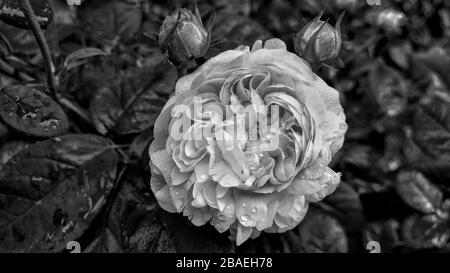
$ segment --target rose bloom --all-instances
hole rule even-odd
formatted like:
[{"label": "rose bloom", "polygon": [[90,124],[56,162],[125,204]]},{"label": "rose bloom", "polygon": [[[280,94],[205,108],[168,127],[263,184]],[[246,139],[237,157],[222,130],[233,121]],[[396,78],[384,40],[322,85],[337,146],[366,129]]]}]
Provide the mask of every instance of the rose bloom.
[{"label": "rose bloom", "polygon": [[[150,146],[151,187],[161,207],[170,212],[178,212],[189,218],[194,225],[203,225],[209,221],[220,233],[229,230],[239,246],[250,237],[255,238],[262,231],[279,233],[294,228],[305,217],[309,202],[318,202],[335,190],[340,181],[340,175],[328,167],[333,155],[342,147],[347,127],[343,110],[340,104],[338,92],[313,73],[307,63],[296,55],[287,51],[284,43],[278,39],[272,39],[263,43],[257,40],[251,49],[245,46],[226,51],[210,59],[194,72],[179,79],[174,93],[155,122],[154,139]],[[268,149],[264,144],[269,142],[277,145]],[[243,114],[241,108],[250,109],[255,109]],[[244,130],[228,130],[239,127]]]}]

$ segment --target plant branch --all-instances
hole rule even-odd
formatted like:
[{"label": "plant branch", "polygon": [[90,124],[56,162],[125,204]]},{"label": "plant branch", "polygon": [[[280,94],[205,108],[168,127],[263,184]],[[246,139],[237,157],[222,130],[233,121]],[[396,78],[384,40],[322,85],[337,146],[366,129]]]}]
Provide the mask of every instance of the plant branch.
[{"label": "plant branch", "polygon": [[43,59],[47,76],[47,80],[49,88],[55,100],[59,101],[57,90],[58,90],[58,86],[55,75],[55,67],[52,60],[50,51],[46,40],[43,32],[39,24],[29,1],[30,0],[20,0],[21,5],[27,19],[40,49]]},{"label": "plant branch", "polygon": [[59,103],[64,106],[66,107],[75,113],[86,122],[89,124],[93,125],[93,123],[90,117],[88,112],[87,112],[81,107],[75,103],[71,102],[71,101],[64,97],[60,97],[62,98],[59,98]]}]

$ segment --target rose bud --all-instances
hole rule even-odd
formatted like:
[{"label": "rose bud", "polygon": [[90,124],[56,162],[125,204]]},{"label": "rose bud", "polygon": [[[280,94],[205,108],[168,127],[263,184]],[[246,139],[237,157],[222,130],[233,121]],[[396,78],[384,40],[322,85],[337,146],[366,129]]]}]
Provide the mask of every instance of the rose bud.
[{"label": "rose bud", "polygon": [[335,27],[332,26],[325,21],[320,20],[321,14],[320,15],[307,24],[303,29],[298,32],[294,38],[294,44],[296,53],[303,58],[312,64],[322,63],[336,59],[339,55],[342,41],[341,38],[340,25],[343,15],[340,16],[336,23]]},{"label": "rose bud", "polygon": [[210,36],[212,25],[212,20],[213,16],[212,15],[205,29],[205,27],[202,22],[200,14],[196,6],[195,10],[195,14],[189,10],[184,8],[180,8],[167,16],[163,22],[159,34],[159,45],[163,51],[175,65],[181,65],[187,61],[201,57],[205,54],[208,49],[210,42]]}]

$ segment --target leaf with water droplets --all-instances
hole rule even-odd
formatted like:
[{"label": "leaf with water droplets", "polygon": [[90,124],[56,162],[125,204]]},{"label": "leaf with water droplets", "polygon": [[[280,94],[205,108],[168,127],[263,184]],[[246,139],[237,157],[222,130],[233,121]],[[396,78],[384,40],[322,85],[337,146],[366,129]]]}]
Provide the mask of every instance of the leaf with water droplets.
[{"label": "leaf with water droplets", "polygon": [[434,215],[425,215],[421,216],[416,214],[407,218],[404,222],[402,226],[402,234],[406,245],[417,249],[424,248],[444,248],[450,238],[450,230],[448,227],[448,219],[440,219]]},{"label": "leaf with water droplets", "polygon": [[433,213],[438,209],[442,202],[443,194],[439,188],[434,185],[421,173],[417,171],[401,171],[397,176],[395,187],[400,196],[403,200],[407,204],[416,209],[425,213]]},{"label": "leaf with water droplets", "polygon": [[[0,2],[0,19],[9,24],[16,27],[26,29],[30,29],[29,25],[28,20],[25,15],[18,0],[4,0]],[[34,0],[30,2],[37,21],[42,28],[46,29],[52,20],[53,14],[50,4],[47,0]]]},{"label": "leaf with water droplets", "polygon": [[43,92],[34,87],[17,85],[4,87],[0,92],[0,115],[7,124],[21,132],[31,135],[41,137],[49,137],[63,134],[67,131],[69,124],[67,117],[62,108],[51,98]]},{"label": "leaf with water droplets", "polygon": [[406,108],[407,88],[405,81],[399,73],[394,69],[388,66],[379,59],[373,66],[369,76],[370,89],[368,89],[370,96],[376,101],[379,106],[381,111],[389,116],[395,116],[401,113]]},{"label": "leaf with water droplets", "polygon": [[68,241],[76,239],[87,229],[104,204],[113,186],[116,174],[116,167],[118,163],[118,155],[111,146],[111,140],[92,135],[66,135],[61,137],[47,140],[33,144],[19,152],[10,159],[1,170],[0,175],[0,252],[57,252],[64,249]]},{"label": "leaf with water droplets", "polygon": [[433,47],[425,52],[421,52],[417,53],[412,56],[413,67],[423,66],[432,72],[438,75],[445,84],[448,89],[450,89],[450,80],[448,76],[448,72],[450,68],[450,56],[447,51],[443,48],[439,47]]},{"label": "leaf with water droplets", "polygon": [[415,143],[421,150],[424,154],[437,161],[444,162],[450,162],[450,103],[439,98],[424,97],[421,101],[419,107],[416,108],[413,119],[413,129],[412,138]]},{"label": "leaf with water droplets", "polygon": [[5,164],[10,159],[21,150],[28,147],[28,143],[23,141],[17,140],[19,141],[12,141],[4,143],[0,148],[0,167]]}]

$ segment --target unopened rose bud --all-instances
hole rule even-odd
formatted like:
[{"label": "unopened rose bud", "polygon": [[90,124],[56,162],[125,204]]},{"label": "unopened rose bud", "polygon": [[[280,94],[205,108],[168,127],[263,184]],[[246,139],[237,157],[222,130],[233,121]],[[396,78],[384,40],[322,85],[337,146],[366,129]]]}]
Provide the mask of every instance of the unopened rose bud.
[{"label": "unopened rose bud", "polygon": [[334,27],[325,21],[320,20],[321,15],[318,16],[310,22],[297,33],[294,39],[295,50],[297,54],[312,64],[323,63],[335,59],[339,56],[342,41],[341,39],[340,24],[343,15],[340,16],[335,26]]},{"label": "unopened rose bud", "polygon": [[212,24],[208,24],[207,29],[203,24],[197,8],[195,10],[195,14],[189,10],[184,8],[180,8],[166,17],[162,24],[159,34],[159,44],[164,53],[169,57],[170,61],[177,65],[184,63],[189,60],[198,58],[203,56],[208,49],[210,41],[210,34]]}]

